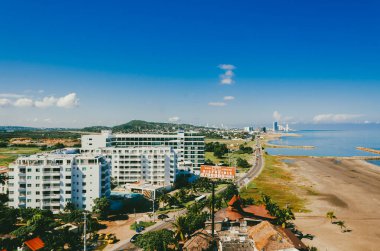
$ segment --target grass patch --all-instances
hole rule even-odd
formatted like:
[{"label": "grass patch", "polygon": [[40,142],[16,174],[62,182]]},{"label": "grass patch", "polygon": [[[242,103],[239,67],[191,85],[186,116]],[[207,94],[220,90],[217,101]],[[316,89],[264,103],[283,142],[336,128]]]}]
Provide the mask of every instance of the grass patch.
[{"label": "grass patch", "polygon": [[137,224],[137,222],[134,222],[130,227],[131,230],[136,230],[137,227],[141,227],[141,226],[145,228],[152,226],[156,223],[152,221],[147,222],[141,221]]},{"label": "grass patch", "polygon": [[261,200],[261,194],[267,194],[281,207],[291,206],[295,212],[304,212],[306,211],[305,207],[306,201],[298,196],[295,192],[297,186],[291,182],[293,181],[292,175],[281,167],[283,164],[278,157],[265,154],[265,166],[261,174],[256,179],[249,183],[247,187],[242,189],[240,194],[244,198],[252,198],[256,200]]},{"label": "grass patch", "polygon": [[213,152],[205,152],[205,157],[206,161],[207,159],[211,161],[215,164],[218,164],[226,160],[224,159],[226,158],[219,158],[215,156],[214,156]]},{"label": "grass patch", "polygon": [[29,155],[37,153],[42,151],[37,147],[6,147],[4,148],[0,148],[0,166],[7,166],[12,162],[16,160],[19,155]]}]

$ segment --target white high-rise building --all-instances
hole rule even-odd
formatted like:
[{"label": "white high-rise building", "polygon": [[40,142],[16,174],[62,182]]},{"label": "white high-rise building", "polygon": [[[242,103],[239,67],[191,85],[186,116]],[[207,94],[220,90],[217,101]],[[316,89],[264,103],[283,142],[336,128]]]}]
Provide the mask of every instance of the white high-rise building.
[{"label": "white high-rise building", "polygon": [[44,153],[19,158],[9,166],[9,206],[16,208],[38,208],[51,210],[56,214],[65,207],[68,202],[72,202],[77,208],[91,211],[94,204],[94,199],[105,196],[107,198],[110,194],[110,162],[101,156],[90,154],[66,154]]},{"label": "white high-rise building", "polygon": [[81,148],[81,152],[88,152],[105,155],[112,160],[112,176],[116,181],[118,185],[123,185],[127,183],[132,183],[141,181],[148,182],[151,184],[165,187],[173,185],[177,170],[177,155],[173,148],[168,146],[155,146],[157,147],[149,146],[137,146],[133,147],[124,147],[122,148],[110,147],[86,150]]},{"label": "white high-rise building", "polygon": [[82,147],[83,151],[111,146],[117,148],[124,148],[140,146],[142,147],[155,146],[165,146],[172,147],[177,154],[178,164],[178,169],[189,171],[199,175],[200,167],[204,162],[204,157],[205,137],[195,132],[187,132],[179,131],[178,133],[164,134],[118,134],[120,133],[113,134],[108,130],[106,131],[102,131],[101,134],[83,135],[81,139]]}]

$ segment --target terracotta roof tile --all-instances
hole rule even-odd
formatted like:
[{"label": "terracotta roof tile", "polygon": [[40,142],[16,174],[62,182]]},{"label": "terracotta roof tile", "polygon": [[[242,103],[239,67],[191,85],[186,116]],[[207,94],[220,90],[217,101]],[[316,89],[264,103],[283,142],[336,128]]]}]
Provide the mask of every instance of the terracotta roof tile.
[{"label": "terracotta roof tile", "polygon": [[35,251],[40,249],[44,247],[45,245],[43,241],[38,237],[35,238],[24,242],[32,251]]},{"label": "terracotta roof tile", "polygon": [[271,219],[275,219],[275,217],[271,215],[270,214],[266,208],[265,205],[250,205],[248,206],[243,208],[243,210],[247,213],[252,214],[255,216],[263,218]]}]

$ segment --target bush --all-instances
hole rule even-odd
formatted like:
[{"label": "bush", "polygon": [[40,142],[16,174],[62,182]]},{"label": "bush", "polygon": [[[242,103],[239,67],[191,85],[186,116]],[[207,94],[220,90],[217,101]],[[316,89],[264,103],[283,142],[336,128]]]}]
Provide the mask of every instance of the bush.
[{"label": "bush", "polygon": [[238,167],[243,168],[250,168],[251,166],[248,162],[247,160],[240,158],[239,157],[236,161]]}]

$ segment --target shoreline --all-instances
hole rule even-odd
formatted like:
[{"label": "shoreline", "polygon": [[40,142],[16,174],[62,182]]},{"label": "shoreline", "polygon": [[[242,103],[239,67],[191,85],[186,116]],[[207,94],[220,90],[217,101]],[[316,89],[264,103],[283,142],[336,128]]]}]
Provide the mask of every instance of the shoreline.
[{"label": "shoreline", "polygon": [[312,146],[292,145],[284,145],[274,144],[270,143],[270,141],[277,140],[283,137],[302,137],[302,135],[301,134],[291,133],[275,133],[271,134],[267,134],[264,138],[265,146],[269,148],[285,148],[304,149],[314,149],[315,147],[316,146]]},{"label": "shoreline", "polygon": [[[315,156],[285,156],[271,155],[279,158],[283,163],[283,168],[291,173],[294,178],[293,183],[310,189],[311,193],[300,193],[297,195],[307,201],[306,208],[311,211],[304,213],[296,213],[296,219],[294,222],[299,230],[306,234],[310,234],[316,237],[312,240],[303,239],[305,244],[316,247],[320,250],[374,250],[378,236],[380,236],[380,230],[376,226],[380,224],[380,213],[377,209],[380,205],[380,170],[377,165],[368,162],[360,156],[349,157]],[[326,217],[327,211],[333,211],[337,217],[336,221],[344,221],[350,232],[343,233],[336,224],[332,224]],[[284,159],[294,160],[290,162],[282,161]]]},{"label": "shoreline", "polygon": [[358,150],[368,152],[378,154],[380,154],[380,150],[375,150],[377,149],[362,147],[360,146],[355,148]]},{"label": "shoreline", "polygon": [[369,160],[380,160],[380,156],[321,156],[303,155],[294,155],[296,156],[288,155],[270,155],[272,156],[284,158],[292,158],[296,159],[305,158],[315,158],[328,159],[347,160],[364,160],[362,161]]}]

